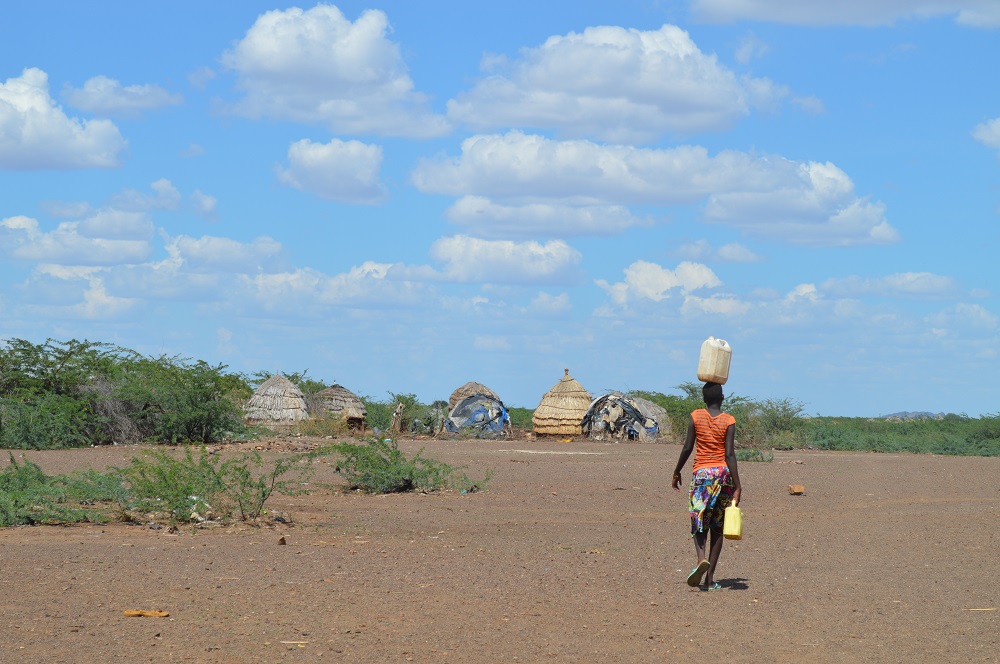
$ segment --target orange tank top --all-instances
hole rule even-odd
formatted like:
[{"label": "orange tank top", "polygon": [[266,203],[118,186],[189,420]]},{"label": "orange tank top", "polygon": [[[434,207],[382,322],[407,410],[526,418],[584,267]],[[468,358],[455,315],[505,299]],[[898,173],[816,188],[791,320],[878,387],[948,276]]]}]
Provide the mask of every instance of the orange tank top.
[{"label": "orange tank top", "polygon": [[691,416],[695,431],[695,450],[693,470],[723,466],[727,466],[725,455],[725,444],[726,432],[729,427],[735,425],[736,420],[732,415],[723,412],[713,418],[707,409],[699,409],[692,412]]}]

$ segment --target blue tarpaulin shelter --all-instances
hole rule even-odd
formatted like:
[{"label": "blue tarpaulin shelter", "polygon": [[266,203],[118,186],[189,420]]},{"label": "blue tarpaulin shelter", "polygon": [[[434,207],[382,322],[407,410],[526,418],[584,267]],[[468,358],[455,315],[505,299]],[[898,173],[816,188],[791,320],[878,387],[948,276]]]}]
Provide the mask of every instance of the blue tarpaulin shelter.
[{"label": "blue tarpaulin shelter", "polygon": [[481,394],[472,394],[462,399],[455,405],[444,424],[446,430],[453,433],[469,432],[479,437],[501,437],[509,435],[511,430],[511,424],[508,412],[503,403],[497,397]]}]

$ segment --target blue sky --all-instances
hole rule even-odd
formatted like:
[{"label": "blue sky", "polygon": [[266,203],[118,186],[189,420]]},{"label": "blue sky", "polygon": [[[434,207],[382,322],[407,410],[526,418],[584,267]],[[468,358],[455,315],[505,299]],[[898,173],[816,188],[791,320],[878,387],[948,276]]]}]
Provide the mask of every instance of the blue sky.
[{"label": "blue sky", "polygon": [[993,0],[847,0],[837,3],[760,0],[469,3],[438,0],[289,5],[266,2],[79,3],[37,0],[5,4],[0,33],[0,338],[104,340],[142,352],[202,359],[240,372],[297,371],[381,399],[388,391],[439,400],[470,379],[490,385],[509,405],[533,407],[567,369],[592,393],[637,388],[668,393],[694,377],[700,344],[709,335],[728,340],[734,351],[728,391],[753,398],[801,400],[806,414],[872,416],[907,410],[996,414],[1000,342],[997,253],[1000,237],[1000,5]]}]

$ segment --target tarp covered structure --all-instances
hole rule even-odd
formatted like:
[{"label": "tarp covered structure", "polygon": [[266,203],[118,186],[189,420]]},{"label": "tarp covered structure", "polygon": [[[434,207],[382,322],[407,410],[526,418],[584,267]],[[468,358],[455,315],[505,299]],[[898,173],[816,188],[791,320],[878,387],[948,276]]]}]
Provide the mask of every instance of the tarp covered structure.
[{"label": "tarp covered structure", "polygon": [[658,438],[662,438],[667,437],[673,434],[673,426],[671,418],[664,408],[655,403],[640,397],[633,395],[628,396],[632,402],[636,404],[642,414],[656,421],[658,430]]},{"label": "tarp covered structure", "polygon": [[594,440],[632,440],[640,442],[654,442],[661,433],[661,424],[651,414],[657,410],[662,412],[662,417],[668,433],[670,429],[669,419],[663,409],[649,401],[615,392],[598,397],[593,400],[582,419],[581,426],[583,434]]},{"label": "tarp covered structure", "polygon": [[260,385],[256,390],[244,408],[244,419],[253,422],[292,423],[305,420],[309,418],[306,400],[301,390],[285,377],[275,374]]},{"label": "tarp covered structure", "polygon": [[449,412],[454,409],[457,404],[464,399],[470,396],[477,395],[482,395],[490,397],[500,402],[500,397],[487,386],[477,382],[470,381],[456,389],[450,396],[448,404],[448,408]]},{"label": "tarp covered structure", "polygon": [[580,422],[590,404],[592,397],[578,382],[569,375],[568,369],[565,369],[565,376],[544,395],[532,418],[533,432],[538,435],[564,435],[579,436],[582,432]]},{"label": "tarp covered structure", "polygon": [[453,407],[444,423],[444,429],[452,433],[471,433],[479,437],[493,438],[510,436],[511,430],[511,423],[508,411],[500,399],[486,394],[472,394],[462,399]]}]

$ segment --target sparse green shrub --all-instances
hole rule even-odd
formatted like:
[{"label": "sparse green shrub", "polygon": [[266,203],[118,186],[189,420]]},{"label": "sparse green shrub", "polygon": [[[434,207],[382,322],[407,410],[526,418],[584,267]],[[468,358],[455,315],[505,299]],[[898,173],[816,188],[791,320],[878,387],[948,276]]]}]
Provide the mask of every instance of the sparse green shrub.
[{"label": "sparse green shrub", "polygon": [[228,508],[218,499],[224,494],[222,484],[215,467],[217,462],[204,448],[196,460],[189,447],[180,458],[176,457],[163,449],[132,459],[130,465],[119,471],[130,492],[129,508],[135,511],[163,515],[172,523],[192,521],[192,513],[206,514],[216,510],[223,514]]},{"label": "sparse green shrub", "polygon": [[323,448],[321,454],[333,454],[338,457],[336,470],[347,482],[349,489],[378,494],[414,491],[428,491],[450,488],[471,492],[484,489],[489,476],[477,481],[470,480],[461,470],[444,463],[423,457],[422,449],[409,459],[399,448],[395,440],[372,436],[361,443],[340,443]]},{"label": "sparse green shrub", "polygon": [[85,492],[82,483],[77,483],[71,488],[66,485],[65,478],[47,476],[38,465],[30,461],[17,462],[11,454],[9,465],[0,472],[0,526],[90,522],[100,522],[108,519],[98,511],[70,503],[70,495],[76,495],[80,501],[93,501],[93,494]]},{"label": "sparse green shrub", "polygon": [[237,518],[244,521],[257,519],[262,515],[266,502],[274,492],[293,494],[299,491],[296,483],[282,478],[302,462],[302,472],[307,472],[308,455],[292,455],[276,460],[269,469],[258,452],[250,452],[225,461],[203,448],[197,458],[188,447],[180,458],[165,451],[155,451],[144,457],[133,458],[130,466],[119,471],[129,490],[129,509],[158,514],[175,523],[193,521],[208,517]]},{"label": "sparse green shrub", "polygon": [[367,415],[367,426],[371,431],[386,433],[390,432],[394,413],[399,404],[403,404],[400,421],[399,433],[429,434],[434,435],[439,431],[444,420],[447,416],[447,402],[438,400],[429,405],[422,404],[414,394],[404,394],[388,392],[388,400],[380,401],[368,396],[359,397],[366,407]]},{"label": "sparse green shrub", "polygon": [[762,448],[773,447],[775,438],[780,438],[787,441],[794,435],[801,421],[802,403],[788,399],[772,400],[754,400],[737,396],[728,396],[724,405],[725,410],[734,416],[737,421],[736,437],[738,447]]},{"label": "sparse green shrub", "polygon": [[667,395],[662,393],[637,390],[627,393],[655,403],[666,410],[670,419],[671,428],[677,438],[683,440],[689,424],[691,411],[704,407],[701,395],[701,386],[694,383],[687,382],[676,387],[683,392],[683,396]]},{"label": "sparse green shrub", "polygon": [[[805,444],[798,430],[794,431],[780,431],[774,434],[770,440],[769,445],[772,449],[783,450],[791,450],[804,448]],[[801,427],[797,427],[799,430]]]},{"label": "sparse green shrub", "polygon": [[328,414],[318,418],[312,418],[298,422],[291,428],[293,432],[303,436],[316,437],[336,438],[352,434],[352,430],[344,418],[337,415]]},{"label": "sparse green shrub", "polygon": [[736,457],[738,462],[773,462],[774,458],[773,450],[769,450],[766,456],[763,451],[757,448],[736,449]]},{"label": "sparse green shrub", "polygon": [[0,399],[0,447],[8,449],[49,449],[79,447],[87,444],[88,440],[86,428],[91,411],[87,402],[79,398],[49,392],[35,395],[26,395],[20,399],[10,398]]},{"label": "sparse green shrub", "polygon": [[242,411],[232,395],[246,396],[241,376],[224,373],[225,365],[212,366],[202,360],[192,363],[180,358],[163,356],[158,358],[135,357],[124,362],[111,398],[123,402],[144,439],[171,444],[192,442],[204,444],[213,442],[227,435],[243,431]]},{"label": "sparse green shrub", "polygon": [[368,428],[374,431],[387,432],[391,425],[393,413],[396,404],[377,400],[371,396],[360,395],[359,398],[366,407]]},{"label": "sparse green shrub", "polygon": [[533,419],[534,409],[518,407],[510,407],[508,411],[511,421],[511,425],[513,429],[529,432],[533,430]]},{"label": "sparse green shrub", "polygon": [[974,456],[1000,456],[1000,437],[995,437],[1000,431],[1000,422],[995,415],[976,419],[960,416],[946,416],[942,418],[924,418],[903,420],[874,418],[816,417],[800,419],[800,435],[806,446],[823,450],[844,450],[925,453]]}]

